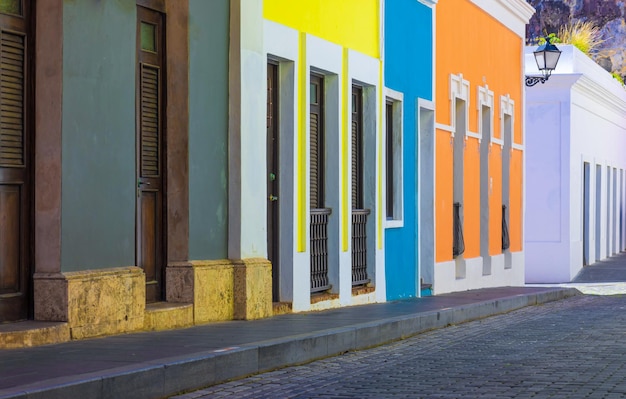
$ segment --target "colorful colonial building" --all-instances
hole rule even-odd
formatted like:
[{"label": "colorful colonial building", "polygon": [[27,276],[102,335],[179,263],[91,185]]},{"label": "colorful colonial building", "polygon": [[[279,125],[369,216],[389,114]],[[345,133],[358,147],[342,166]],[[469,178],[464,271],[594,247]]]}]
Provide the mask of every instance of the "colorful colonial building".
[{"label": "colorful colonial building", "polygon": [[[0,4],[2,37],[0,51],[5,62],[0,67],[3,128],[0,145],[0,323],[27,320],[52,323],[17,323],[2,332],[2,345],[24,345],[134,331],[179,327],[212,321],[266,317],[272,314],[271,265],[267,259],[265,224],[265,183],[265,172],[257,163],[264,160],[265,106],[255,106],[265,100],[265,56],[262,36],[244,36],[252,18],[262,34],[262,3],[221,0],[129,0],[110,2],[43,0],[13,0]],[[251,60],[255,50],[260,60],[257,75],[239,73]],[[252,77],[259,88],[256,98],[242,101]]]},{"label": "colorful colonial building", "polygon": [[434,128],[433,77],[434,12],[436,0],[395,0],[385,2],[384,20],[385,120],[385,171],[383,176],[385,188],[385,260],[387,299],[393,299],[419,296],[421,284],[425,287],[424,294],[429,294],[433,281],[434,247],[433,210],[434,188]]},{"label": "colorful colonial building", "polygon": [[258,68],[257,62],[263,61],[263,73],[267,72],[267,138],[257,138],[262,149],[267,142],[267,159],[256,167],[260,169],[267,163],[267,229],[268,254],[273,266],[274,301],[290,303],[294,311],[317,309],[385,300],[385,275],[383,249],[384,212],[383,207],[383,93],[381,21],[382,2],[375,0],[348,0],[339,2],[324,0],[297,2],[286,0],[264,0],[263,5],[264,29],[253,37],[263,38],[265,58],[245,67]]},{"label": "colorful colonial building", "polygon": [[[306,311],[376,302],[426,294],[523,283],[523,170],[524,150],[522,64],[524,27],[533,11],[523,0],[306,0],[127,0],[111,1],[9,0],[0,2],[0,123],[0,345],[16,346],[128,332],[182,327],[215,321],[262,318],[280,311]],[[44,323],[18,323],[26,319]]]},{"label": "colorful colonial building", "polygon": [[440,293],[493,286],[520,285],[524,283],[523,226],[524,210],[523,196],[524,178],[523,173],[524,151],[523,105],[524,99],[522,67],[525,27],[534,11],[524,0],[493,1],[489,0],[464,0],[460,1],[441,1],[437,4],[435,61],[436,77],[435,199],[434,203],[435,255],[434,270],[422,272],[434,275],[434,293]]},{"label": "colorful colonial building", "polygon": [[[626,182],[625,178],[626,160],[622,152],[626,145],[626,90],[606,71],[574,46],[558,44],[558,48],[562,51],[557,67],[547,82],[526,89],[527,106],[526,123],[526,148],[527,200],[525,245],[526,249],[526,282],[534,283],[570,282],[584,267],[623,251],[626,247]],[[532,52],[535,48],[526,48],[526,75],[539,75]]]}]

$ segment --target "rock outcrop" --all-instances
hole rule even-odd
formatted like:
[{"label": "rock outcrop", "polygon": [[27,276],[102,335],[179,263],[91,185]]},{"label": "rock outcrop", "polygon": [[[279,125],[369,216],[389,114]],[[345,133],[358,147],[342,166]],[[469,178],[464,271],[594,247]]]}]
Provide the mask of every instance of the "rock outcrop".
[{"label": "rock outcrop", "polygon": [[557,33],[560,27],[571,22],[582,21],[591,21],[601,30],[603,42],[597,52],[592,56],[597,63],[610,72],[616,72],[626,78],[626,2],[622,0],[526,0],[537,10],[527,27],[527,39],[530,44],[539,37],[551,33]]}]

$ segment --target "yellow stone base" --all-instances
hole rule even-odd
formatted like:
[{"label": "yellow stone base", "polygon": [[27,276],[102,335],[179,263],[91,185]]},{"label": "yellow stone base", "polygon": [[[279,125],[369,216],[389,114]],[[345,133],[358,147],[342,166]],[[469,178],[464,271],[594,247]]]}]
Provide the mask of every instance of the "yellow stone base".
[{"label": "yellow stone base", "polygon": [[[257,319],[272,316],[272,294],[271,265],[269,260],[253,258],[235,261],[227,260],[195,261],[190,262],[193,273],[193,286],[194,322],[198,324],[216,321],[223,321],[237,319]],[[184,270],[179,272],[181,276],[185,274]],[[183,293],[176,296],[184,297]]]},{"label": "yellow stone base", "polygon": [[67,281],[68,297],[68,321],[72,338],[77,339],[135,331],[143,329],[145,302],[145,275],[139,267],[124,267],[107,269],[64,273]]},{"label": "yellow stone base", "polygon": [[[166,270],[166,284],[167,302],[145,305],[145,276],[142,269],[135,266],[50,274],[41,273],[34,276],[34,316],[37,321],[20,323],[6,327],[0,325],[0,348],[11,347],[23,347],[93,337],[140,331],[149,331],[187,327],[196,324],[237,319],[248,320],[273,316],[271,265],[268,260],[255,258],[234,261],[228,260],[180,262],[169,265]],[[45,321],[49,325],[44,329],[30,326],[22,329],[16,325],[24,326],[30,323],[40,323]]]},{"label": "yellow stone base", "polygon": [[293,312],[292,307],[292,303],[290,302],[275,302],[272,304],[273,310],[273,314],[274,316],[284,314],[289,314]]},{"label": "yellow stone base", "polygon": [[193,299],[194,305],[194,320],[196,324],[206,323],[213,321],[221,321],[232,320],[234,315],[234,268],[232,264],[229,260],[218,260],[216,261],[195,261],[189,262],[193,265],[194,275]]},{"label": "yellow stone base", "polygon": [[179,328],[189,327],[194,324],[193,308],[193,304],[180,304],[164,302],[146,305],[144,324],[144,330],[151,331],[155,331]]},{"label": "yellow stone base", "polygon": [[258,319],[272,316],[273,312],[272,305],[272,275],[271,264],[268,260],[261,258],[250,258],[233,262],[235,267],[235,319],[246,320]]},{"label": "yellow stone base", "polygon": [[70,331],[68,323],[58,322],[45,322],[27,321],[0,325],[0,349],[11,349],[59,343],[68,341],[70,338]]}]

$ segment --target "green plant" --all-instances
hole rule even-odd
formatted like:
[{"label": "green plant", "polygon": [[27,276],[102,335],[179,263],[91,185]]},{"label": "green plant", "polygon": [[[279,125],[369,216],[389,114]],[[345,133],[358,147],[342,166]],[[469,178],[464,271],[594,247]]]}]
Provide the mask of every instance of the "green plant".
[{"label": "green plant", "polygon": [[562,43],[570,44],[576,47],[581,51],[589,56],[591,56],[597,52],[600,46],[604,41],[601,36],[601,32],[599,28],[594,25],[590,22],[585,22],[577,21],[563,26],[559,29],[558,36]]},{"label": "green plant", "polygon": [[622,76],[617,72],[612,72],[611,74],[613,78],[620,82],[623,87],[625,84],[623,76]]},{"label": "green plant", "polygon": [[537,44],[540,45],[544,45],[548,40],[550,44],[560,43],[562,42],[560,38],[554,33],[550,33],[543,37],[541,37],[537,40]]}]

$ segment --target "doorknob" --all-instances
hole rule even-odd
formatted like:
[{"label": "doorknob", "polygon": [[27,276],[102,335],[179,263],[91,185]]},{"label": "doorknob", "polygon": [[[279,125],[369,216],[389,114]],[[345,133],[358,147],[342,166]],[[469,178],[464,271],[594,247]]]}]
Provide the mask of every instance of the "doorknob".
[{"label": "doorknob", "polygon": [[270,195],[269,198],[270,201],[277,201],[278,199],[278,197],[276,196]]}]

